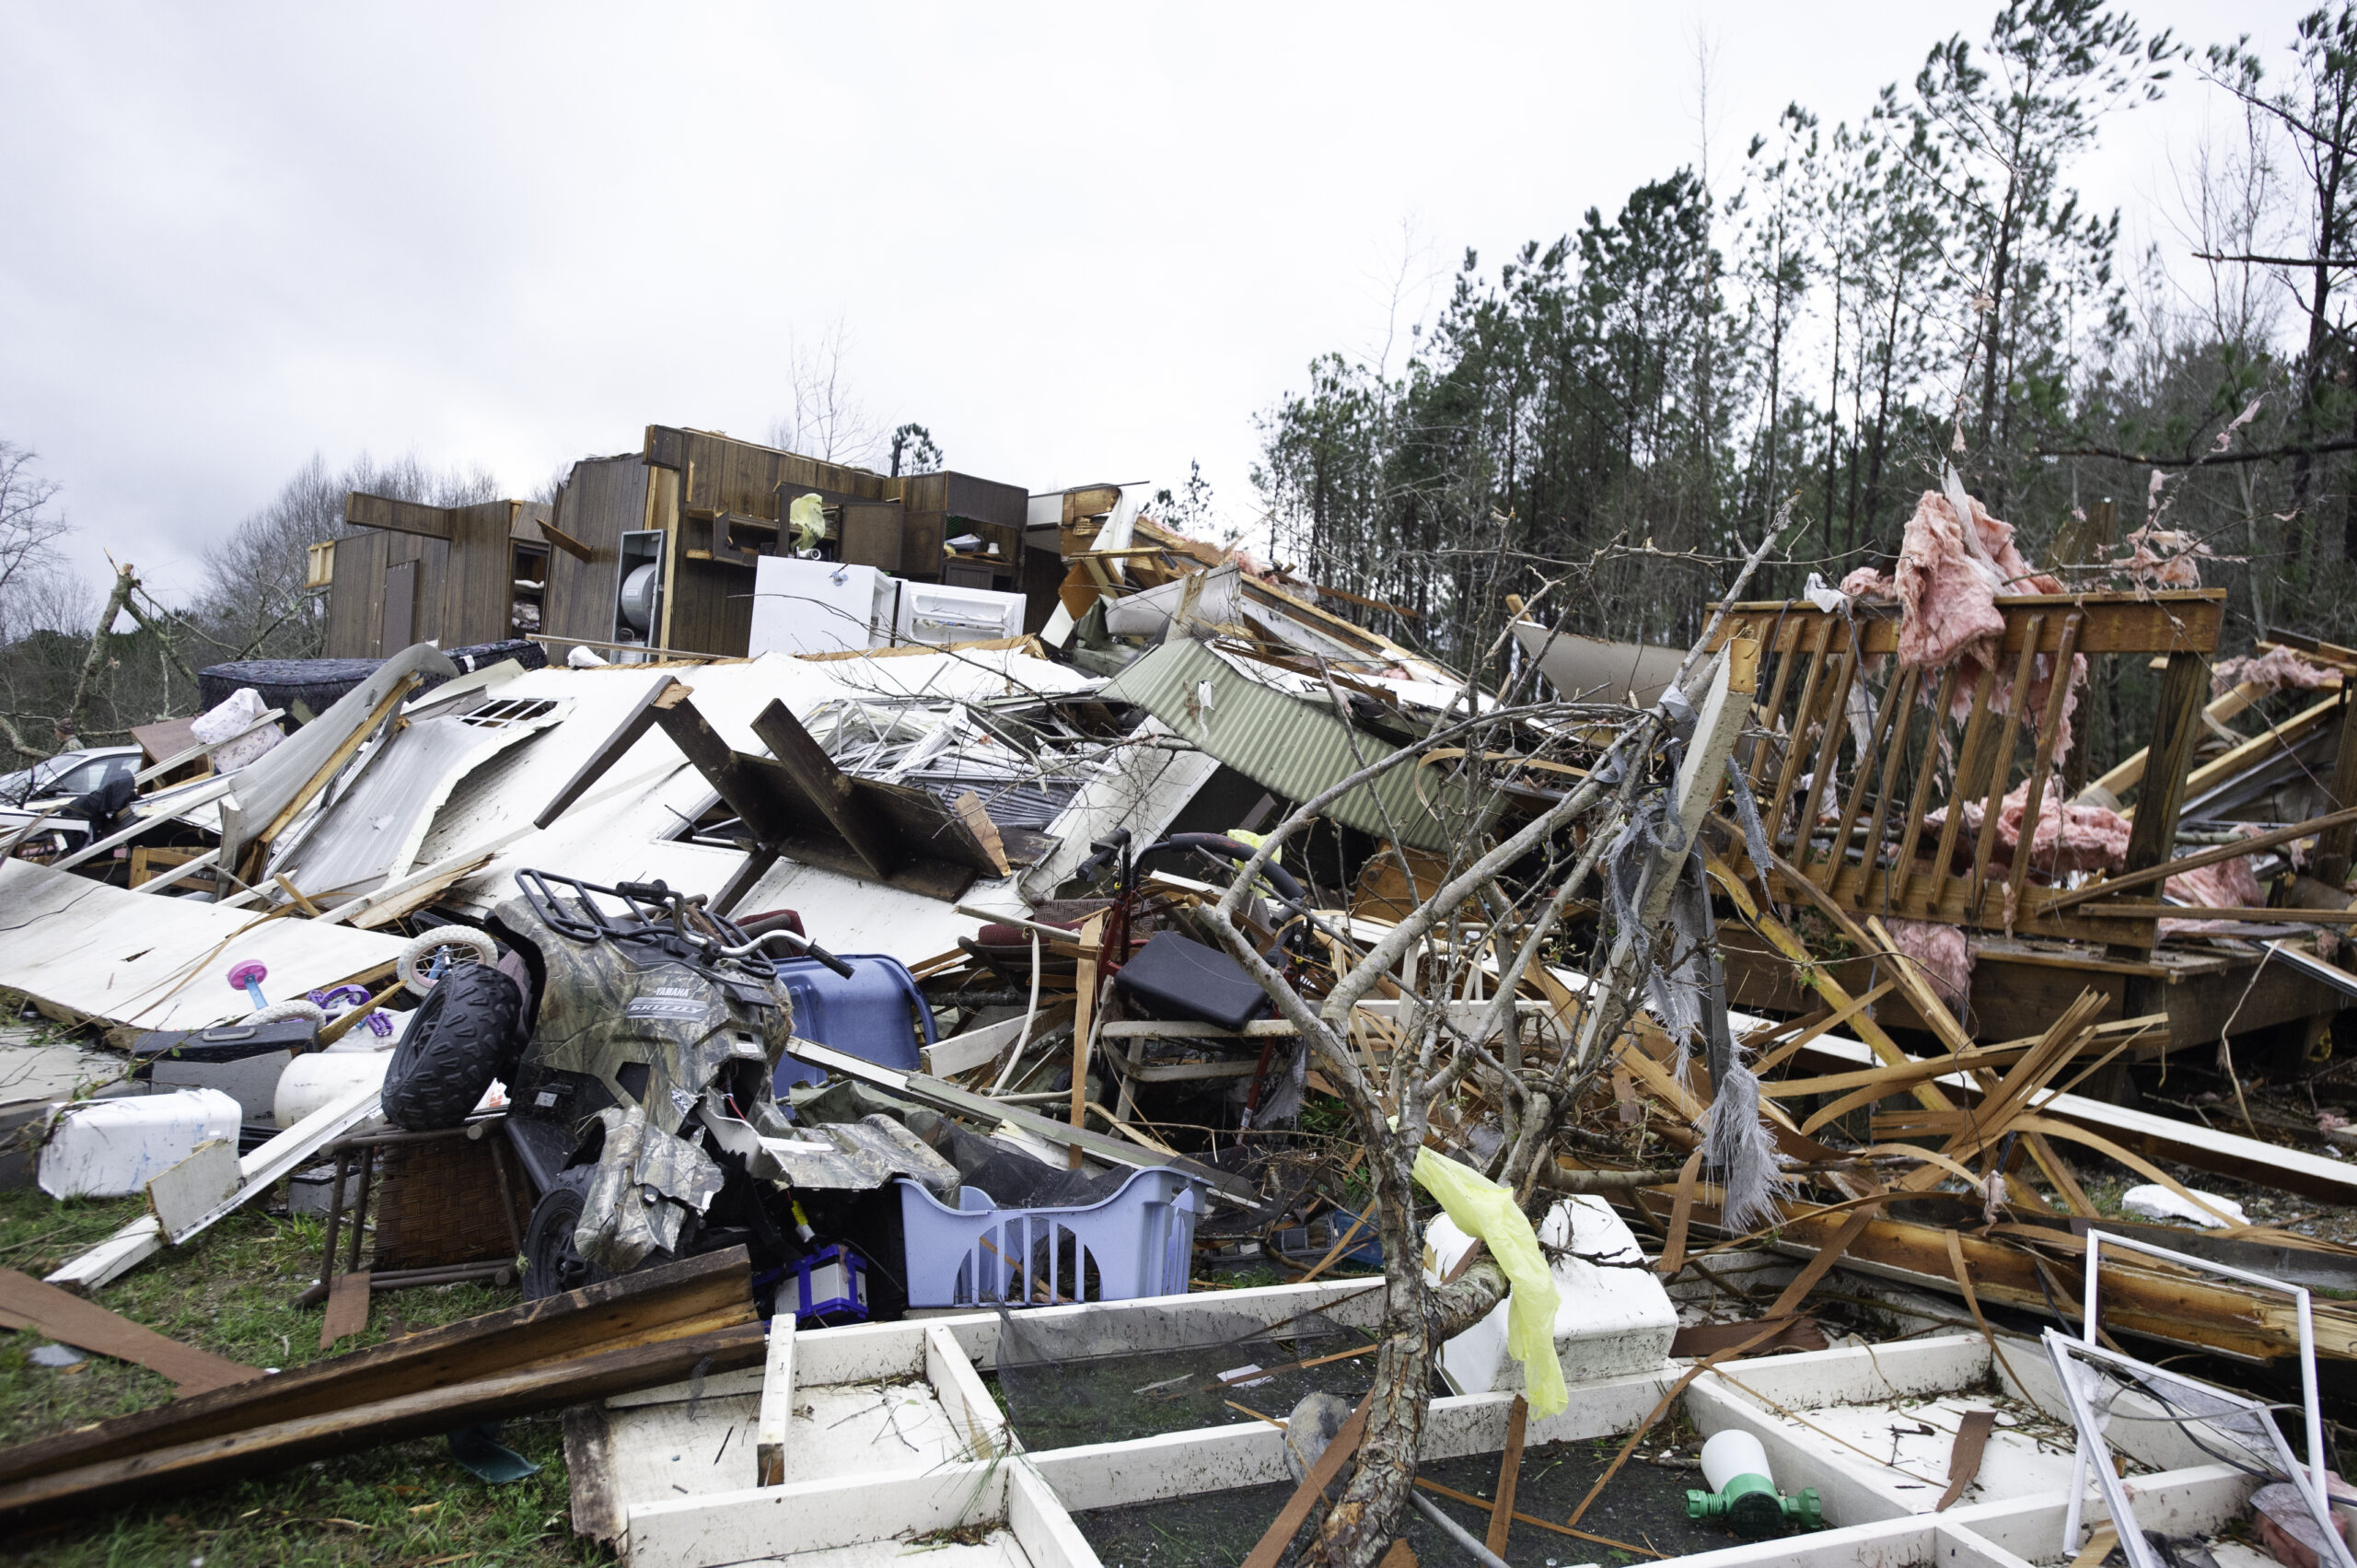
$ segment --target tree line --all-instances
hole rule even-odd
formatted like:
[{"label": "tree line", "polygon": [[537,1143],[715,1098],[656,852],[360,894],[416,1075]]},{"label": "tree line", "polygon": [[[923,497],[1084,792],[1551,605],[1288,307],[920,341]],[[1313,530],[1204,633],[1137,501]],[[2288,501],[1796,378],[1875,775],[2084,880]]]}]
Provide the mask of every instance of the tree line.
[{"label": "tree line", "polygon": [[[2357,361],[2348,298],[2357,246],[2357,6],[2313,11],[2284,39],[2191,44],[2087,0],[2021,0],[1998,11],[1983,33],[1933,41],[1918,74],[1834,124],[1797,103],[1750,140],[1737,170],[1679,167],[1492,268],[1470,250],[1403,367],[1329,353],[1308,366],[1306,386],[1261,412],[1255,481],[1279,556],[1324,584],[1390,605],[1383,630],[1464,659],[1492,645],[1507,597],[1565,579],[1541,613],[1580,633],[1677,645],[1690,642],[1734,560],[1782,521],[1766,598],[1892,559],[1917,497],[1952,463],[1994,514],[2017,525],[2032,559],[2090,588],[2119,584],[2125,536],[2149,526],[2159,554],[2196,554],[2204,583],[2230,590],[2226,652],[2285,629],[2348,643],[2357,572]],[[2177,191],[2148,215],[2165,238],[2129,254],[2119,213],[2094,211],[2072,183],[2074,165],[2165,92],[2206,95],[2211,130],[2174,162]],[[2093,726],[2097,756],[2136,746],[2143,672],[2129,671]]]}]

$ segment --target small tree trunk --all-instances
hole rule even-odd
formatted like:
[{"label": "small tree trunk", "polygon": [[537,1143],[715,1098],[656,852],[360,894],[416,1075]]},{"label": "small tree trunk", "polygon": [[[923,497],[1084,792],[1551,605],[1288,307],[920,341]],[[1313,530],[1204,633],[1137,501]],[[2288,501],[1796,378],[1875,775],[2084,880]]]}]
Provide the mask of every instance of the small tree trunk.
[{"label": "small tree trunk", "polygon": [[90,643],[78,674],[69,707],[60,726],[67,736],[79,734],[87,707],[91,679],[103,656],[104,640],[125,606],[137,581],[130,565],[118,566],[115,583],[93,631]]},{"label": "small tree trunk", "polygon": [[1442,1343],[1488,1314],[1506,1295],[1507,1282],[1493,1261],[1476,1262],[1458,1281],[1440,1288],[1426,1287],[1422,1276],[1422,1241],[1416,1217],[1411,1165],[1414,1152],[1393,1129],[1361,1115],[1361,1132],[1369,1149],[1377,1225],[1385,1257],[1386,1308],[1364,1434],[1351,1476],[1318,1529],[1318,1551],[1329,1568],[1373,1568],[1397,1538],[1413,1484],[1435,1358]]}]

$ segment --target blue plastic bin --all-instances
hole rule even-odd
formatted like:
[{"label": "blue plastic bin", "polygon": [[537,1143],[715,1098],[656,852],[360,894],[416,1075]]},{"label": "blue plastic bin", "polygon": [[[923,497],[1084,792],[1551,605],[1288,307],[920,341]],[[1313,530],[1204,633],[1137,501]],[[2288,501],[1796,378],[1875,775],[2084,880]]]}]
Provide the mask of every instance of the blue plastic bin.
[{"label": "blue plastic bin", "polygon": [[[922,1069],[921,1046],[936,1042],[932,1013],[910,971],[896,958],[870,955],[840,955],[854,970],[848,980],[810,958],[778,960],[778,977],[792,997],[795,1035],[885,1067],[911,1072]],[[794,1085],[822,1083],[825,1072],[787,1054],[780,1060],[772,1082],[781,1099]]]},{"label": "blue plastic bin", "polygon": [[960,1190],[958,1209],[946,1208],[919,1183],[900,1179],[909,1304],[918,1307],[968,1307],[1000,1301],[1014,1306],[1128,1300],[1188,1292],[1194,1233],[1208,1191],[1201,1180],[1167,1168],[1137,1170],[1109,1197],[1089,1206],[1065,1208],[999,1209],[988,1193],[970,1185]]}]

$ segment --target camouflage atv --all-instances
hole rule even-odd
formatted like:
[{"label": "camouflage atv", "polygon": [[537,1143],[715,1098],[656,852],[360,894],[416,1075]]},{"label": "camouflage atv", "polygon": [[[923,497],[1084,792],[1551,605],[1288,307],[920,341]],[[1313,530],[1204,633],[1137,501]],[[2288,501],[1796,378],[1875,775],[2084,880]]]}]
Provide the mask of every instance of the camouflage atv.
[{"label": "camouflage atv", "polygon": [[525,1237],[524,1294],[536,1299],[655,1260],[743,1244],[761,1275],[772,1275],[819,1241],[809,1216],[840,1214],[831,1197],[875,1191],[907,1174],[955,1202],[957,1171],[898,1122],[877,1115],[854,1122],[801,1129],[789,1121],[775,1099],[773,1075],[792,1040],[793,1005],[765,947],[795,948],[847,974],[849,967],[782,925],[749,932],[658,882],[602,887],[528,869],[516,875],[521,896],[499,905],[486,926],[506,952],[498,966],[465,965],[446,973],[414,1019],[386,1074],[387,1117],[406,1127],[457,1125],[496,1074],[509,1085],[508,1136],[540,1191]]}]

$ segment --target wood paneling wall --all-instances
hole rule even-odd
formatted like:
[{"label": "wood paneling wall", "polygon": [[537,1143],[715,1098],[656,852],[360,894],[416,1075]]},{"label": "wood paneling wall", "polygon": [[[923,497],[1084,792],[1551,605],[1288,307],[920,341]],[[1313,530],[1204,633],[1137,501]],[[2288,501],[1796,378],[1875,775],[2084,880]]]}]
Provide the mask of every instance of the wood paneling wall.
[{"label": "wood paneling wall", "polygon": [[612,637],[615,601],[619,589],[619,557],[621,534],[645,527],[648,470],[636,453],[577,462],[559,494],[552,520],[556,527],[592,550],[591,559],[586,563],[561,550],[551,550],[541,631],[550,636],[603,640]]}]

